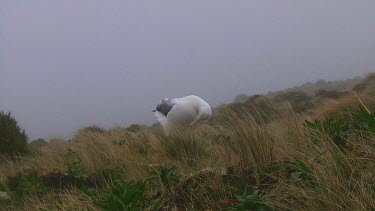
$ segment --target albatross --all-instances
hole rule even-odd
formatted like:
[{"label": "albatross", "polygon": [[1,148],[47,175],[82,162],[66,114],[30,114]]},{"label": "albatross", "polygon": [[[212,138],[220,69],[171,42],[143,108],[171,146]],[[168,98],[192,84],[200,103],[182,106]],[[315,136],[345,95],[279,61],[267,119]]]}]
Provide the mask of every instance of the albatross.
[{"label": "albatross", "polygon": [[191,126],[200,120],[209,119],[212,115],[212,111],[210,105],[200,97],[193,95],[183,97],[179,98],[166,98],[162,99],[153,112],[157,119],[157,120],[162,126],[166,135],[168,135],[173,131],[177,129],[186,127]]}]

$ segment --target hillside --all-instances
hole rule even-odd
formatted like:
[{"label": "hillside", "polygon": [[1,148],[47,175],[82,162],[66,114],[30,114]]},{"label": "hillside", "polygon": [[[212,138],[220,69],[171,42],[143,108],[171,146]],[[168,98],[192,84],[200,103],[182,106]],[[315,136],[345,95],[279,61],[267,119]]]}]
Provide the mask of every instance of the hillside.
[{"label": "hillside", "polygon": [[264,95],[247,96],[242,100],[215,108],[213,117],[210,121],[201,122],[189,130],[166,137],[157,125],[150,127],[133,125],[128,129],[120,128],[108,130],[97,127],[89,127],[78,130],[71,141],[55,140],[46,143],[41,140],[33,144],[30,154],[13,157],[2,156],[0,162],[0,209],[6,210],[194,210],[375,210],[375,117],[374,112],[375,74],[371,74],[362,79],[353,79],[342,82],[317,82],[313,87],[308,84],[295,88]]},{"label": "hillside", "polygon": [[[322,92],[326,92],[331,93],[348,91],[352,90],[354,86],[355,86],[362,81],[362,77],[355,77],[350,79],[344,80],[339,80],[331,81],[319,80],[314,83],[308,82],[296,87],[283,90],[275,91],[271,91],[264,95],[271,98],[273,98],[281,94],[289,92],[295,92],[299,93],[303,92],[306,95],[311,97],[316,95]],[[251,96],[249,96],[245,94],[240,94],[235,97],[234,102],[235,103],[243,103],[247,101]]]}]

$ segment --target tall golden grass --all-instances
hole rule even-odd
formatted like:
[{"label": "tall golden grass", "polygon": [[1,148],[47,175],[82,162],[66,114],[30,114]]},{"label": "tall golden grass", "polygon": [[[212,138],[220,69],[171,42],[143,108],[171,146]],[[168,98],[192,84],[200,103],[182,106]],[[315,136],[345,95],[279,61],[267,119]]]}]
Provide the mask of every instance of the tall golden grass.
[{"label": "tall golden grass", "polygon": [[[308,133],[303,121],[327,116],[332,111],[349,108],[346,105],[355,105],[355,98],[345,96],[338,100],[326,102],[314,111],[314,115],[308,116],[296,113],[289,107],[280,108],[277,117],[271,116],[265,121],[256,120],[253,114],[245,112],[234,112],[229,109],[221,109],[219,114],[222,118],[213,122],[204,122],[188,130],[166,137],[160,128],[145,128],[137,132],[130,132],[124,129],[102,131],[88,130],[79,130],[70,142],[56,140],[41,148],[38,154],[20,156],[13,159],[2,157],[0,164],[0,191],[12,192],[8,184],[9,178],[35,171],[39,175],[47,175],[52,172],[66,172],[68,163],[74,161],[82,170],[81,176],[89,178],[105,170],[116,172],[116,176],[127,181],[148,178],[152,170],[160,166],[174,166],[181,181],[166,198],[164,204],[166,209],[196,209],[209,210],[224,209],[228,205],[235,202],[234,195],[239,194],[246,188],[253,191],[260,190],[262,194],[271,194],[270,201],[280,210],[368,210],[375,208],[375,135],[349,135],[350,149],[341,149],[324,133],[318,134],[318,143],[312,143],[305,140]],[[92,199],[77,187],[73,186],[67,189],[48,189],[46,194],[41,196],[29,195],[13,199],[0,208],[4,210],[99,210]],[[95,189],[99,198],[112,184],[111,180],[107,180],[104,186]],[[301,176],[293,178],[292,174]]]}]

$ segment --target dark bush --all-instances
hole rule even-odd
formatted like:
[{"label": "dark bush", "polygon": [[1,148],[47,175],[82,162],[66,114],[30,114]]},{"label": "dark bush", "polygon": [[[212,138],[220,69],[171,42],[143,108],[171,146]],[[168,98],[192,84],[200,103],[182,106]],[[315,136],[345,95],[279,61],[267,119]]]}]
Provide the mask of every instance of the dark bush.
[{"label": "dark bush", "polygon": [[249,98],[249,96],[245,94],[240,94],[236,96],[233,102],[236,103],[245,103]]},{"label": "dark bush", "polygon": [[84,132],[89,132],[100,133],[104,133],[108,132],[107,130],[98,126],[94,125],[90,126],[89,126],[82,129]]},{"label": "dark bush", "polygon": [[35,151],[34,152],[39,150],[44,146],[48,145],[48,142],[43,139],[39,138],[39,139],[34,140],[30,142],[29,141],[28,147],[29,145],[29,150],[31,151]]},{"label": "dark bush", "polygon": [[359,92],[363,92],[364,91],[375,84],[375,73],[370,73],[372,74],[367,75],[367,77],[362,80],[353,87],[353,91]]},{"label": "dark bush", "polygon": [[133,132],[139,132],[142,128],[142,126],[138,124],[131,124],[130,126],[126,128],[128,131]]},{"label": "dark bush", "polygon": [[285,102],[289,102],[292,106],[295,111],[297,112],[301,112],[305,111],[309,108],[311,107],[311,103],[312,97],[311,97],[307,94],[305,92],[299,91],[287,91],[289,92],[284,92],[279,94],[274,97],[274,101],[277,103]]},{"label": "dark bush", "polygon": [[26,151],[28,138],[24,130],[19,127],[17,121],[12,117],[10,113],[5,113],[2,111],[0,111],[0,154],[6,154],[25,153]]},{"label": "dark bush", "polygon": [[338,91],[332,90],[328,90],[320,89],[316,91],[315,95],[319,97],[328,98],[336,99],[340,97],[342,93]]}]

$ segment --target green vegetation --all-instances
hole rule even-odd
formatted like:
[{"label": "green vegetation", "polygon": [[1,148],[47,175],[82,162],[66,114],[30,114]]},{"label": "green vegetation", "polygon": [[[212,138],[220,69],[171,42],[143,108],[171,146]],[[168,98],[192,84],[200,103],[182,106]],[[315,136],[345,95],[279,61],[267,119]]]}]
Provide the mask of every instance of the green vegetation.
[{"label": "green vegetation", "polygon": [[34,140],[30,142],[29,141],[28,147],[30,151],[35,152],[40,152],[42,148],[43,147],[48,145],[48,142],[43,139],[37,139],[35,140]]},{"label": "green vegetation", "polygon": [[272,202],[268,201],[264,201],[264,198],[270,197],[266,195],[267,196],[260,197],[258,191],[256,191],[252,194],[248,195],[246,191],[241,195],[236,195],[236,198],[239,204],[237,205],[232,205],[228,207],[228,210],[238,211],[242,211],[251,210],[258,211],[275,210],[275,208]]},{"label": "green vegetation", "polygon": [[374,113],[370,113],[363,108],[361,106],[357,111],[353,112],[353,113],[352,117],[354,129],[355,128],[361,131],[365,131],[373,133],[375,133],[375,115]]},{"label": "green vegetation", "polygon": [[154,186],[160,189],[164,192],[171,192],[173,187],[179,182],[179,179],[175,171],[175,167],[170,168],[166,167],[159,167],[159,168],[153,171],[151,176],[150,179]]},{"label": "green vegetation", "polygon": [[107,130],[98,126],[94,125],[90,126],[89,126],[82,129],[82,131],[89,132],[100,133],[104,133],[108,132]]},{"label": "green vegetation", "polygon": [[159,125],[151,127],[134,125],[128,128],[104,129],[94,126],[79,130],[69,142],[54,140],[47,142],[40,140],[29,147],[32,152],[17,156],[3,155],[0,159],[0,210],[371,210],[375,208],[375,143],[375,101],[373,97],[371,84],[374,80],[370,77],[361,81],[355,86],[358,96],[345,89],[329,89],[332,83],[320,81],[315,84],[321,89],[314,88],[308,93],[293,89],[267,95],[256,95],[243,99],[239,97],[238,102],[216,108],[212,119],[169,136],[164,135]]},{"label": "green vegetation", "polygon": [[[95,203],[104,210],[109,210],[113,211],[120,210],[142,210],[148,207],[145,206],[149,200],[146,193],[147,189],[147,182],[140,180],[136,182],[132,181],[128,183],[124,181],[120,181],[115,183],[109,190],[104,199],[98,201]],[[158,208],[153,206],[152,210],[156,210]]]},{"label": "green vegetation", "polygon": [[25,153],[27,150],[27,144],[28,138],[24,130],[20,128],[16,120],[12,117],[10,113],[5,113],[2,111],[0,111],[0,154],[8,154]]},{"label": "green vegetation", "polygon": [[347,142],[349,135],[349,127],[348,122],[346,122],[342,120],[334,120],[329,118],[322,121],[316,120],[314,122],[310,122],[306,120],[305,125],[309,130],[310,134],[309,138],[315,142],[318,142],[320,137],[322,136],[316,133],[323,133],[329,136],[332,141],[338,146],[341,147],[345,147],[347,146]]},{"label": "green vegetation", "polygon": [[292,105],[293,109],[297,112],[302,112],[311,107],[308,106],[311,105],[311,101],[312,97],[301,91],[290,91],[288,92],[280,93],[278,94],[273,98],[276,103],[288,102]]},{"label": "green vegetation", "polygon": [[165,150],[168,155],[173,159],[185,162],[191,165],[195,165],[202,159],[208,156],[208,146],[203,135],[187,132],[186,133],[182,133],[174,135],[167,137],[162,137],[162,146]]},{"label": "green vegetation", "polygon": [[137,132],[141,131],[142,127],[141,125],[135,124],[131,124],[127,129],[128,131],[133,132]]},{"label": "green vegetation", "polygon": [[274,92],[269,92],[268,94],[269,96],[273,96],[279,93],[279,92],[283,92],[298,91],[303,92],[310,96],[314,96],[317,91],[321,90],[334,91],[338,91],[340,92],[345,91],[352,90],[352,88],[358,84],[362,79],[361,77],[356,77],[354,78],[345,80],[327,81],[323,80],[319,80],[314,83],[308,82],[300,86],[280,91]]}]

